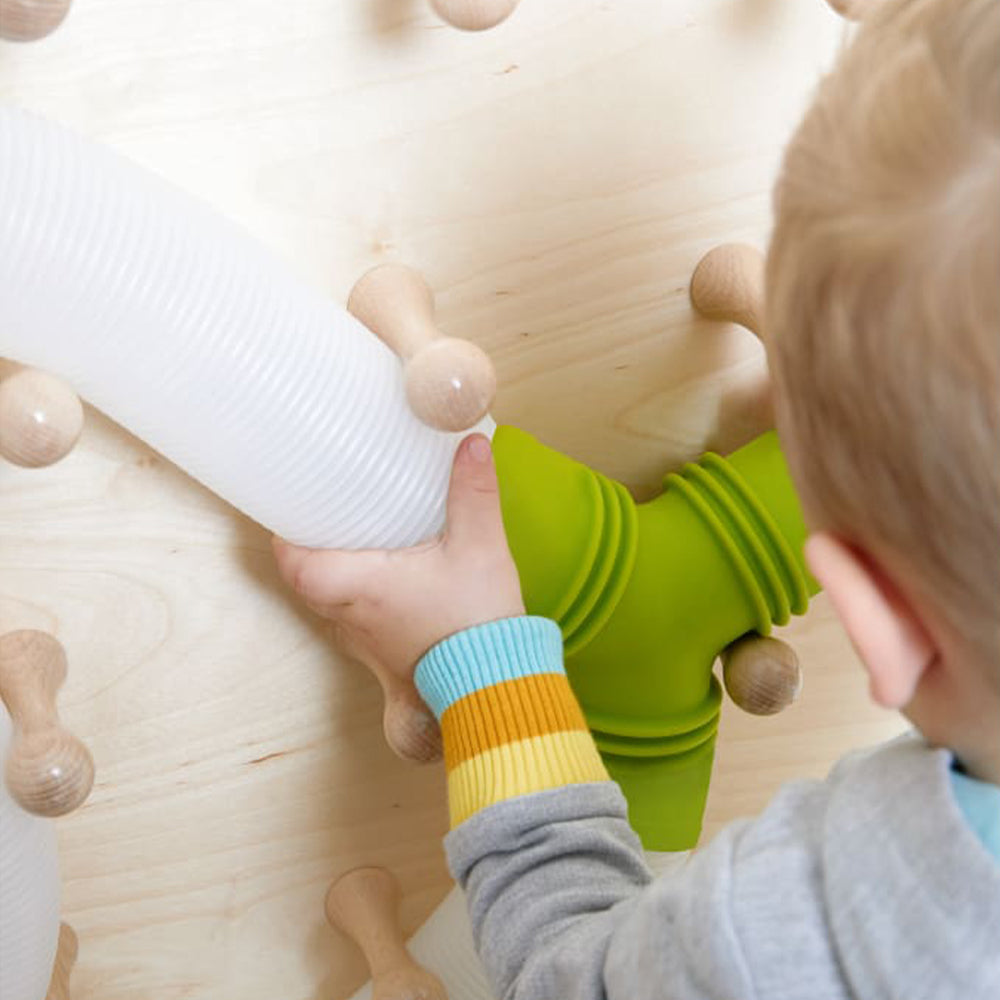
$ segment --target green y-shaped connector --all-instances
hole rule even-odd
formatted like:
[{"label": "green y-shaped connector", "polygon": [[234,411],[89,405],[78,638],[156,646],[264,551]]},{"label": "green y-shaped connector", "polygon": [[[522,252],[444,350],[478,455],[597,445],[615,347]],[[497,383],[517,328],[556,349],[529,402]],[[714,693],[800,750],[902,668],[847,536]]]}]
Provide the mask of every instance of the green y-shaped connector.
[{"label": "green y-shaped connector", "polygon": [[802,551],[806,528],[775,433],[765,434],[726,458],[711,453],[665,478],[663,494],[637,506],[624,486],[545,446],[521,430],[501,426],[493,441],[506,530],[529,612],[554,618],[563,630],[568,674],[611,776],[619,783],[629,803],[630,821],[649,850],[679,850],[693,847],[699,836],[713,757],[722,694],[712,664],[724,647],[749,631],[764,634],[804,610],[818,587],[805,568]]}]

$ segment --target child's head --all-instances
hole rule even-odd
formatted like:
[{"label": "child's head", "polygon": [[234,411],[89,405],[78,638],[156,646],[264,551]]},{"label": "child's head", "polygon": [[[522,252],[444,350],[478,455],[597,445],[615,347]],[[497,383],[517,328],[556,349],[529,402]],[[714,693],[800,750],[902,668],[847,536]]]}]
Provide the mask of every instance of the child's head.
[{"label": "child's head", "polygon": [[1000,700],[1000,4],[995,0],[885,0],[874,7],[819,94],[789,146],[775,194],[776,224],[767,265],[767,323],[781,433],[810,524],[847,542],[891,605],[898,597],[917,611],[917,623],[948,636],[949,656],[985,674],[988,689]]}]

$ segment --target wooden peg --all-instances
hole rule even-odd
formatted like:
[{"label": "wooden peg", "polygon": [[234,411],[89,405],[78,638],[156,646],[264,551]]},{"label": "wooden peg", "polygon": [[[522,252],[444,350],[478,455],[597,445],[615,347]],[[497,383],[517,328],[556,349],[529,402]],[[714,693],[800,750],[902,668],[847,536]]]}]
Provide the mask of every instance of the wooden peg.
[{"label": "wooden peg", "polygon": [[61,923],[56,957],[53,969],[52,977],[45,1000],[70,1000],[70,992],[69,987],[72,970],[77,960],[79,948],[77,935],[69,925]]},{"label": "wooden peg", "polygon": [[66,658],[61,644],[53,637],[41,631],[21,630],[0,636],[0,694],[12,718],[14,735],[6,763],[6,785],[12,797],[27,811],[40,816],[54,817],[69,813],[83,803],[90,791],[94,780],[93,760],[87,747],[59,723],[55,697],[67,674]]},{"label": "wooden peg", "polygon": [[69,453],[79,438],[83,425],[83,409],[79,398],[67,384],[53,375],[37,369],[22,367],[0,381],[0,455],[14,464],[33,468],[51,465]]},{"label": "wooden peg", "polygon": [[420,698],[415,688],[400,681],[388,684],[383,681],[385,704],[383,719],[383,732],[389,746],[398,757],[417,763],[429,763],[440,759],[443,753],[442,737],[439,725],[433,714]]},{"label": "wooden peg", "polygon": [[478,31],[492,28],[507,18],[518,5],[519,0],[430,0],[432,8],[441,18],[454,27],[470,31]]},{"label": "wooden peg", "polygon": [[439,979],[417,963],[406,949],[404,936],[398,920],[399,886],[393,875],[383,868],[361,867],[347,872],[332,884],[327,894],[325,907],[327,918],[331,925],[351,937],[364,953],[372,974],[372,1000],[447,1000],[447,993]]},{"label": "wooden peg", "polygon": [[796,700],[802,688],[802,674],[797,655],[792,648],[780,640],[751,633],[730,644],[722,653],[723,677],[727,692],[736,705],[749,713],[757,715],[769,715],[778,713]]},{"label": "wooden peg", "polygon": [[414,413],[425,423],[440,430],[461,431],[470,428],[484,416],[492,404],[496,390],[496,377],[492,362],[480,348],[468,341],[442,336],[434,325],[434,298],[430,288],[416,271],[401,265],[388,264],[377,267],[363,275],[351,292],[346,308],[404,360],[407,398]]},{"label": "wooden peg", "polygon": [[846,19],[854,21],[859,21],[866,15],[868,11],[873,5],[873,0],[827,0],[828,5],[836,12]]},{"label": "wooden peg", "polygon": [[695,309],[707,318],[740,324],[755,334],[759,339],[763,339],[764,289],[764,255],[756,248],[742,244],[724,244],[713,249],[701,259],[694,272],[690,287],[690,298]]},{"label": "wooden peg", "polygon": [[[764,300],[764,256],[758,249],[742,244],[724,244],[713,249],[701,259],[694,272],[690,286],[690,299],[695,309],[707,318],[740,324],[750,330],[758,339],[763,340]],[[775,425],[772,389],[770,376],[766,369],[751,381],[735,387],[725,394],[720,407],[720,413],[733,412],[742,439],[749,440]]]},{"label": "wooden peg", "polygon": [[40,39],[54,31],[64,20],[73,0],[0,0],[0,37],[10,41],[32,41]]},{"label": "wooden peg", "polygon": [[359,652],[336,626],[330,626],[329,631],[332,640],[347,655],[358,660],[371,670],[382,689],[383,697],[383,732],[388,746],[399,758],[416,763],[429,763],[440,759],[443,754],[442,734],[437,720],[420,696],[413,680],[405,680],[390,671],[377,661],[358,655]]}]

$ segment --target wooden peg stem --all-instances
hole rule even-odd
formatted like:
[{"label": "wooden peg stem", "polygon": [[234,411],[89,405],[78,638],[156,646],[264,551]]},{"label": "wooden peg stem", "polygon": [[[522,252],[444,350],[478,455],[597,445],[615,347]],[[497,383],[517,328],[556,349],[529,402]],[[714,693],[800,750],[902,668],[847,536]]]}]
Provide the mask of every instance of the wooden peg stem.
[{"label": "wooden peg stem", "polygon": [[0,455],[14,464],[33,468],[51,465],[66,456],[76,444],[82,430],[84,417],[82,405],[76,394],[65,382],[46,372],[18,365],[15,370],[0,381]]},{"label": "wooden peg stem", "polygon": [[694,308],[706,318],[740,324],[755,334],[758,338],[763,339],[764,296],[764,256],[757,248],[742,244],[725,244],[715,248],[703,257],[694,272],[690,288],[690,296]]},{"label": "wooden peg stem", "polygon": [[65,18],[73,0],[0,0],[0,38],[12,41],[31,41],[40,39],[54,31]]},{"label": "wooden peg stem", "polygon": [[431,0],[431,6],[440,17],[452,26],[469,31],[479,31],[494,27],[508,17],[518,5],[519,0]]},{"label": "wooden peg stem", "polygon": [[7,760],[5,778],[10,795],[28,812],[47,817],[61,816],[77,808],[89,795],[94,779],[94,765],[89,749],[60,723],[56,707],[56,694],[66,678],[66,658],[62,646],[50,635],[39,631],[21,630],[0,637],[0,694],[12,718],[14,734]]},{"label": "wooden peg stem", "polygon": [[79,946],[77,936],[69,925],[62,923],[60,929],[56,959],[54,964],[52,977],[48,991],[46,995],[46,1000],[70,1000],[70,977],[78,956]]},{"label": "wooden peg stem", "polygon": [[727,692],[738,706],[749,713],[757,715],[769,715],[778,713],[796,700],[802,688],[802,671],[796,654],[792,648],[779,639],[749,633],[728,646],[722,653],[723,677]]},{"label": "wooden peg stem", "polygon": [[363,952],[371,970],[373,1000],[447,1000],[445,989],[438,978],[416,963],[406,948],[404,936],[398,918],[399,888],[396,880],[385,868],[363,867],[348,871],[331,885],[326,898],[326,915],[330,924],[352,938]]},{"label": "wooden peg stem", "polygon": [[442,336],[435,326],[433,293],[418,273],[402,265],[386,264],[367,272],[354,286],[347,304],[348,310],[403,359],[407,398],[414,413],[428,425],[444,431],[461,431],[472,427],[486,414],[495,397],[496,377],[492,362],[480,348],[468,341]]}]

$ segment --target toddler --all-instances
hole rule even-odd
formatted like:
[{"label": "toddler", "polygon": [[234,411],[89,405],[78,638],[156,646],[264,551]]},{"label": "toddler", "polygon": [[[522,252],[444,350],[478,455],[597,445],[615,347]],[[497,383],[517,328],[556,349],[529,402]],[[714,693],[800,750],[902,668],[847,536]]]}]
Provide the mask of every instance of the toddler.
[{"label": "toddler", "polygon": [[776,222],[767,263],[767,327],[779,431],[811,532],[805,553],[866,667],[874,701],[902,712],[914,725],[913,734],[840,762],[826,781],[787,785],[760,817],[733,823],[678,870],[654,880],[564,676],[560,632],[553,622],[525,616],[517,574],[506,546],[489,443],[479,435],[464,441],[455,458],[446,532],[435,542],[400,552],[313,552],[275,543],[281,573],[317,610],[335,620],[349,651],[380,670],[411,679],[441,724],[453,829],[445,841],[451,872],[467,893],[476,942],[498,997],[508,1000],[692,1000],[874,998],[997,1000],[1000,990],[1000,9],[998,0],[884,0],[865,21],[791,141],[775,193]]}]

